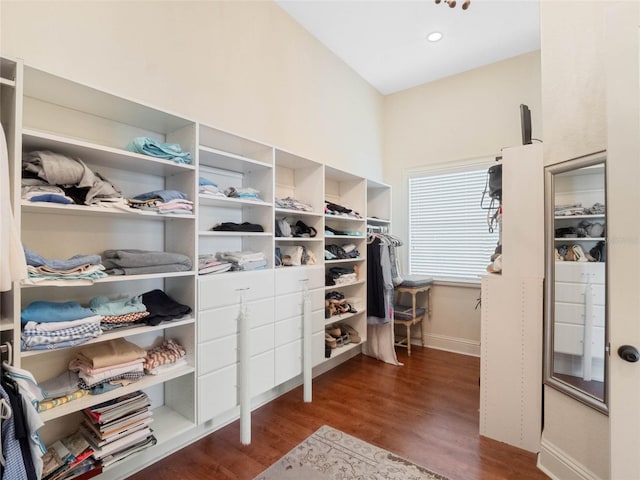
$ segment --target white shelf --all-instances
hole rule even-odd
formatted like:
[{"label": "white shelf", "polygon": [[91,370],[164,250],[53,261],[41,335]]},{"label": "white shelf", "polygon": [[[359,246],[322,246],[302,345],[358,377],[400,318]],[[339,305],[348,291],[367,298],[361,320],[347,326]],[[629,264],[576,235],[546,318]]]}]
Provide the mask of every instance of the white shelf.
[{"label": "white shelf", "polygon": [[272,169],[272,165],[263,162],[239,155],[200,145],[199,148],[199,162],[201,166],[207,166],[240,173],[246,173],[261,168],[268,169]]},{"label": "white shelf", "polygon": [[22,200],[22,212],[50,214],[73,215],[105,215],[127,217],[137,218],[142,217],[146,219],[160,220],[169,219],[195,219],[195,215],[191,213],[189,214],[160,214],[156,212],[131,209],[128,211],[122,209],[110,207],[100,207],[71,204],[66,205],[53,203],[41,202],[31,202],[27,200]]},{"label": "white shelf", "polygon": [[365,260],[365,258],[361,257],[356,258],[344,259],[325,260],[325,264],[338,264],[354,262],[360,262]]},{"label": "white shelf", "polygon": [[370,224],[383,225],[388,225],[392,222],[390,220],[377,218],[373,217],[367,217],[366,221]]},{"label": "white shelf", "polygon": [[292,216],[303,216],[322,218],[325,215],[323,213],[302,211],[300,210],[282,208],[276,207],[275,210],[276,214]]},{"label": "white shelf", "polygon": [[151,426],[153,430],[154,435],[159,443],[172,439],[188,431],[195,426],[193,422],[181,415],[177,412],[169,407],[165,406],[160,406],[152,410],[153,418],[153,422]]},{"label": "white shelf", "polygon": [[274,237],[275,242],[289,242],[293,243],[301,241],[306,242],[322,242],[324,238],[312,237]]},{"label": "white shelf", "polygon": [[269,232],[238,232],[216,231],[200,231],[198,235],[205,237],[271,237],[273,233]]},{"label": "white shelf", "polygon": [[11,87],[15,87],[15,81],[0,77],[0,85],[6,85]]},{"label": "white shelf", "polygon": [[603,237],[561,237],[559,238],[555,238],[554,240],[558,242],[564,241],[570,243],[575,242],[596,241],[602,241],[607,240]]},{"label": "white shelf", "polygon": [[167,176],[183,172],[196,170],[193,165],[183,164],[139,154],[116,148],[91,143],[81,140],[24,128],[23,133],[23,149],[28,150],[52,150],[67,155],[80,158],[87,164],[161,176]]},{"label": "white shelf", "polygon": [[362,240],[366,238],[364,235],[360,236],[354,235],[325,235],[323,240],[327,241],[333,239],[357,239]]},{"label": "white shelf", "polygon": [[333,220],[341,222],[345,222],[362,223],[366,222],[366,219],[360,218],[350,217],[337,215],[333,215],[325,214],[325,219],[328,220]]},{"label": "white shelf", "polygon": [[[140,275],[113,275],[95,280],[93,284],[131,281],[135,281],[155,279],[162,279],[172,277],[180,277],[193,276],[197,275],[197,271],[186,271],[184,272],[171,272]],[[57,285],[45,284],[22,284],[21,287],[24,288],[52,287],[52,286],[59,287],[65,287],[65,285],[55,284]],[[88,284],[86,285],[69,285],[67,286],[73,288],[91,286],[92,284]]]},{"label": "white shelf", "polygon": [[605,219],[605,215],[603,214],[594,214],[590,215],[577,215],[555,216],[554,219],[556,220],[561,220],[582,219]]},{"label": "white shelf", "polygon": [[361,285],[365,283],[365,280],[358,280],[358,281],[351,283],[347,284],[335,285],[325,286],[325,291],[339,289],[347,287],[351,287],[357,285]]},{"label": "white shelf", "polygon": [[11,320],[4,318],[0,320],[0,332],[13,330],[13,324]]},{"label": "white shelf", "polygon": [[[163,331],[172,328],[195,323],[195,319],[192,317],[189,318],[161,323],[155,326],[146,326],[144,323],[139,326],[133,326],[107,331],[98,337],[74,347],[65,348],[64,350],[72,348],[81,348],[87,345],[103,342],[119,338],[134,336],[156,331]],[[26,350],[21,353],[21,357],[25,358],[49,353],[64,349],[48,349],[46,350]]]},{"label": "white shelf", "polygon": [[99,395],[89,395],[40,413],[41,419],[46,422],[84,409],[138,390],[145,389],[194,372],[195,368],[192,366],[185,366],[160,375],[146,375],[138,380],[130,384]]},{"label": "white shelf", "polygon": [[353,349],[357,348],[363,344],[363,340],[359,343],[350,343],[344,346],[339,346],[334,349],[331,349],[331,354],[330,358],[324,358],[323,362],[326,362],[346,353]]},{"label": "white shelf", "polygon": [[209,196],[205,194],[199,194],[199,202],[201,206],[219,206],[227,208],[240,208],[248,206],[265,207],[272,207],[272,204],[264,201],[241,199],[243,198],[221,197]]},{"label": "white shelf", "polygon": [[325,326],[328,326],[338,322],[346,320],[362,313],[363,312],[359,310],[358,312],[354,313],[346,313],[332,316],[328,319],[325,318]]}]

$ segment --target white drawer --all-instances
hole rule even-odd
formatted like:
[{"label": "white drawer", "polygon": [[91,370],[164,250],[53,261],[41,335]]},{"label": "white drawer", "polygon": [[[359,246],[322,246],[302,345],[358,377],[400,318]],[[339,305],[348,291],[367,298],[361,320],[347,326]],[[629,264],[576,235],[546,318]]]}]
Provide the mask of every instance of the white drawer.
[{"label": "white drawer", "polygon": [[246,301],[252,301],[272,297],[274,293],[273,286],[273,270],[265,270],[267,271],[225,273],[217,275],[211,275],[198,278],[199,292],[199,310],[203,310],[225,306],[239,304],[240,302],[240,294],[243,293]]},{"label": "white drawer", "polygon": [[[556,323],[554,333],[554,345],[556,353],[562,353],[580,356],[583,356],[584,350],[584,327],[578,325],[560,324]],[[591,354],[592,358],[604,358],[604,348],[605,344],[604,335],[604,328],[600,327],[593,327],[591,330]]]},{"label": "white drawer", "polygon": [[[568,303],[556,302],[555,306],[554,319],[558,322],[581,325],[585,324],[585,304]],[[594,305],[592,308],[592,325],[604,327],[605,310],[604,306],[600,306]]]},{"label": "white drawer", "polygon": [[583,349],[584,327],[579,325],[562,324],[556,323],[554,331],[554,349],[556,353],[561,353],[582,356],[583,354]]},{"label": "white drawer", "polygon": [[302,338],[303,329],[302,320],[302,316],[296,316],[298,317],[289,318],[275,323],[275,346],[278,347]]},{"label": "white drawer", "polygon": [[556,282],[590,283],[595,284],[605,284],[605,262],[555,262],[555,278]]},{"label": "white drawer", "polygon": [[237,379],[237,368],[235,364],[199,378],[198,381],[198,422],[202,423],[233,408],[238,404]]},{"label": "white drawer", "polygon": [[324,287],[324,268],[321,266],[311,266],[313,267],[287,268],[281,268],[275,271],[275,290],[276,296],[297,292],[301,292],[304,288],[304,280],[307,280],[307,288],[311,290]]},{"label": "white drawer", "polygon": [[274,351],[271,350],[260,355],[255,356],[251,358],[251,370],[250,374],[251,396],[254,397],[269,390],[275,386],[274,373]]},{"label": "white drawer", "polygon": [[302,341],[300,340],[279,347],[275,349],[275,385],[279,385],[292,378],[302,373]]},{"label": "white drawer", "polygon": [[[278,296],[275,303],[275,317],[276,321],[303,314],[303,295],[300,291],[296,293]],[[314,311],[320,310],[324,311],[324,290],[310,290],[311,310]]]},{"label": "white drawer", "polygon": [[312,352],[313,366],[316,366],[325,361],[325,341],[324,328],[323,331],[318,333],[314,333],[312,337]]},{"label": "white drawer", "polygon": [[589,285],[577,283],[562,283],[556,282],[555,287],[555,299],[557,302],[578,303],[585,303],[585,291],[589,289],[590,293],[592,296],[592,305],[597,306],[605,306],[605,289],[604,285]]},{"label": "white drawer", "polygon": [[[231,306],[217,309],[212,309],[200,312],[198,318],[198,341],[203,342],[237,333],[238,329],[237,320],[239,313],[240,305],[236,304]],[[252,329],[264,325],[273,324],[274,316],[273,298],[270,299],[246,303],[248,318]]]},{"label": "white drawer", "polygon": [[[198,345],[198,375],[202,375],[223,367],[238,362],[237,335],[234,334],[229,336],[225,337]],[[270,324],[250,330],[250,354],[252,357],[274,349],[274,325]]]},{"label": "white drawer", "polygon": [[198,346],[198,358],[197,371],[199,376],[206,374],[227,366],[235,364],[238,360],[237,343],[237,335],[231,335],[226,337],[208,342]]}]

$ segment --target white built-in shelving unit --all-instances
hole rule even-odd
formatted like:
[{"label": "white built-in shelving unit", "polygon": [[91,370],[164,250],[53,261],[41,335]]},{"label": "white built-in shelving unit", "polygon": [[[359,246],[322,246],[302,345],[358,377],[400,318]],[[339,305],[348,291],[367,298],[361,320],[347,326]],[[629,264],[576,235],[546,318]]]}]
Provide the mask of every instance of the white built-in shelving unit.
[{"label": "white built-in shelving unit", "polygon": [[[95,296],[117,297],[138,295],[157,288],[193,310],[190,316],[157,325],[107,331],[83,345],[124,338],[145,349],[172,338],[187,349],[187,365],[163,375],[147,376],[129,385],[100,395],[84,397],[40,414],[46,425],[39,431],[46,445],[76,430],[83,416],[80,410],[141,388],[151,396],[157,445],[118,464],[100,478],[123,478],[153,461],[238,417],[243,399],[250,399],[252,409],[299,384],[312,366],[316,375],[359,352],[362,344],[353,343],[332,350],[330,358],[325,357],[325,327],[346,321],[366,340],[366,224],[390,225],[390,187],[258,141],[248,139],[142,103],[130,100],[30,67],[6,58],[0,59],[1,120],[7,136],[11,200],[24,246],[46,258],[65,259],[77,254],[100,254],[107,249],[140,249],[181,253],[193,259],[193,268],[186,272],[106,277],[84,286],[16,285],[0,297],[0,340],[13,344],[13,365],[29,370],[42,382],[63,373],[80,346],[55,350],[21,350],[20,311],[33,301],[77,301],[85,306]],[[162,189],[182,190],[194,204],[194,214],[160,214],[110,207],[32,203],[21,199],[22,155],[35,150],[48,150],[76,157],[119,188],[125,197]],[[267,262],[265,269],[198,275],[198,255],[257,250],[265,254]],[[192,154],[192,164],[176,163],[127,151],[125,147],[133,138],[142,136],[177,144]],[[260,200],[199,194],[199,177],[210,179],[222,189],[251,187],[259,192]],[[275,250],[302,246],[316,261],[300,266],[276,266]],[[332,290],[340,290],[358,311],[325,318],[325,294]],[[275,237],[275,221],[280,218],[314,227],[315,237]],[[326,286],[326,272],[333,267],[356,267],[359,277],[353,284]],[[324,247],[329,244],[355,244],[360,257],[324,261]],[[222,222],[261,224],[263,232],[216,231],[211,228]],[[361,218],[325,215],[325,199],[355,210]],[[241,365],[239,320],[241,310],[248,329],[248,361]],[[311,212],[277,207],[275,198],[294,198],[311,206]],[[349,233],[325,236],[325,226]],[[310,313],[305,321],[305,300]],[[243,373],[249,383],[240,382]]]}]

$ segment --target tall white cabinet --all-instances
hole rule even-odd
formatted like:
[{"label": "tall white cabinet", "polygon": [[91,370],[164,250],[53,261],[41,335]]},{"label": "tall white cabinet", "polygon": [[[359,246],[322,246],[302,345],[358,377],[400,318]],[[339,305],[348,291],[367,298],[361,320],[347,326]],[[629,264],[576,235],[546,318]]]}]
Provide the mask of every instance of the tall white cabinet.
[{"label": "tall white cabinet", "polygon": [[480,434],[534,452],[539,451],[541,430],[542,380],[542,362],[544,247],[544,186],[541,143],[503,150],[503,169],[502,186],[503,194],[502,245],[503,265],[502,274],[489,274],[482,277],[480,412]]},{"label": "tall white cabinet", "polygon": [[[244,400],[249,399],[251,409],[263,404],[301,383],[304,374],[319,374],[360,352],[366,337],[366,221],[390,225],[390,187],[263,143],[248,139],[148,105],[133,101],[2,58],[0,62],[1,120],[7,134],[9,153],[10,196],[25,247],[47,258],[65,259],[77,254],[99,254],[108,249],[140,249],[181,253],[193,259],[193,268],[185,272],[137,275],[110,276],[82,286],[15,285],[0,297],[0,340],[13,344],[13,364],[31,371],[40,382],[63,373],[79,347],[40,351],[20,349],[20,311],[35,300],[76,301],[84,305],[94,296],[133,296],[158,288],[193,311],[181,319],[156,325],[109,331],[88,342],[96,343],[122,337],[146,349],[165,339],[174,339],[186,349],[187,364],[162,375],[149,376],[111,392],[75,400],[42,413],[45,426],[39,431],[47,445],[78,428],[82,409],[142,388],[152,397],[153,428],[158,444],[104,472],[100,478],[121,478],[237,418]],[[126,198],[163,188],[183,191],[194,204],[194,213],[162,215],[116,208],[26,202],[21,199],[22,155],[35,150],[47,150],[81,158],[87,166],[119,187]],[[264,252],[266,267],[260,270],[198,275],[198,256],[241,251]],[[178,143],[192,155],[192,164],[178,163],[129,152],[124,148],[134,137],[148,137],[161,142]],[[330,359],[325,357],[325,327],[345,322],[358,331],[362,341],[333,349]],[[224,188],[255,188],[260,199],[218,197],[198,192],[201,176]],[[340,290],[357,311],[325,318],[325,294],[331,290]],[[276,249],[303,247],[315,260],[299,266],[280,266],[276,260]],[[276,237],[275,222],[279,218],[313,227],[315,234],[308,237]],[[324,249],[330,242],[339,245],[354,244],[361,254],[356,258],[324,261]],[[347,285],[326,285],[326,274],[333,267],[355,268],[357,280]],[[212,228],[222,222],[261,224],[263,232],[216,231]],[[359,212],[358,218],[325,215],[325,199]],[[306,211],[281,207],[275,200],[290,197],[310,205]],[[325,236],[326,227],[345,233]],[[247,338],[246,354],[241,356],[240,345]]]}]

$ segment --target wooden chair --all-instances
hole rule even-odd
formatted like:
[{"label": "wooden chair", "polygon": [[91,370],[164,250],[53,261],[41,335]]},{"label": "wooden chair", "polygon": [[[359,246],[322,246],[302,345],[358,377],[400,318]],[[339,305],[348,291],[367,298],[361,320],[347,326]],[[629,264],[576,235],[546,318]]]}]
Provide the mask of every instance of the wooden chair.
[{"label": "wooden chair", "polygon": [[[420,324],[420,332],[421,344],[424,348],[424,335],[423,322],[425,315],[430,319],[431,311],[430,292],[433,281],[432,277],[414,276],[406,276],[404,282],[395,288],[394,315],[394,325],[403,325],[406,329],[406,338],[402,338],[395,341],[395,346],[407,348],[407,355],[411,356],[411,328],[413,325]],[[426,291],[426,304],[427,308],[417,307],[417,295]],[[402,304],[400,302],[402,294],[407,294],[411,296],[411,305]]]}]

